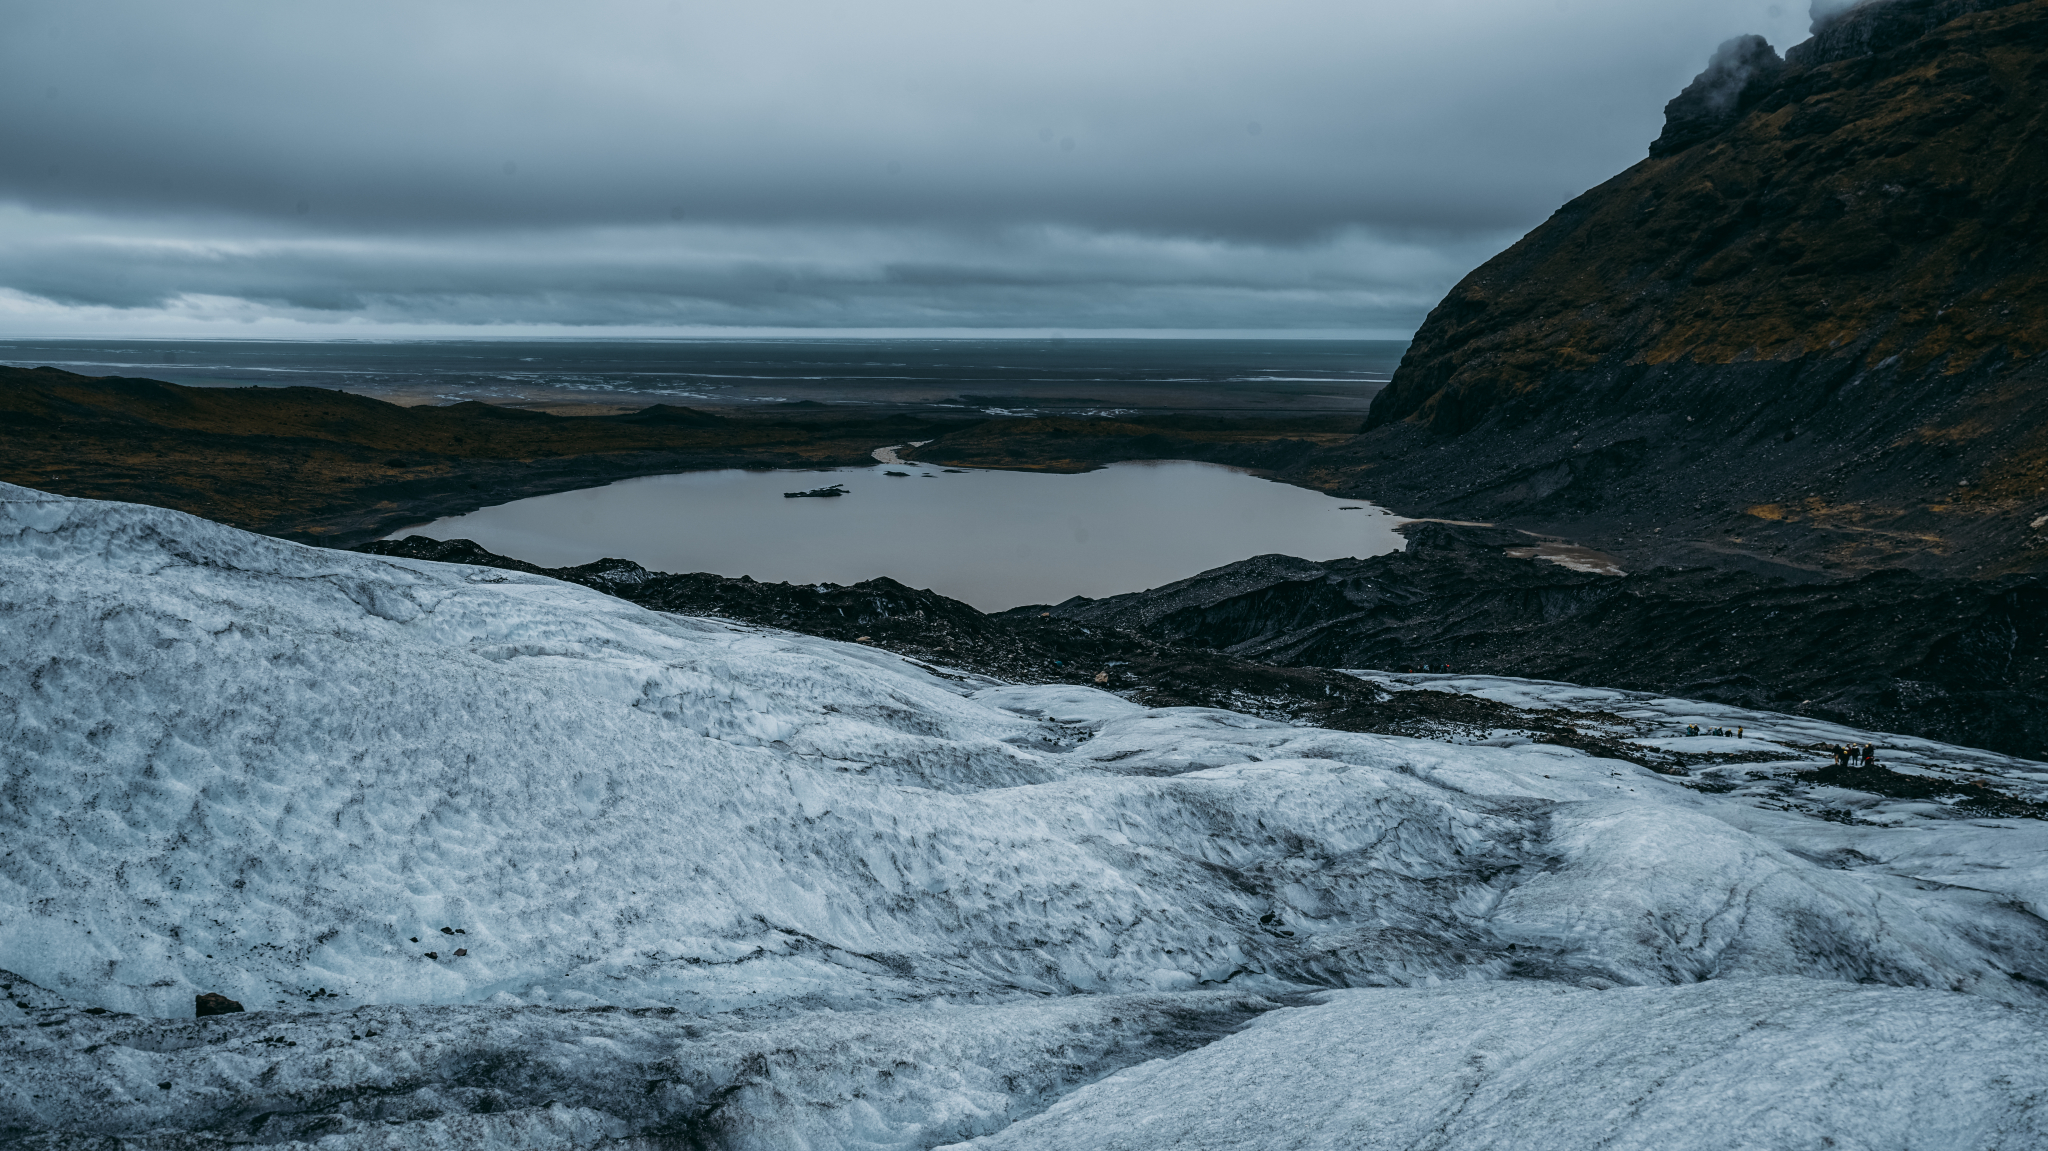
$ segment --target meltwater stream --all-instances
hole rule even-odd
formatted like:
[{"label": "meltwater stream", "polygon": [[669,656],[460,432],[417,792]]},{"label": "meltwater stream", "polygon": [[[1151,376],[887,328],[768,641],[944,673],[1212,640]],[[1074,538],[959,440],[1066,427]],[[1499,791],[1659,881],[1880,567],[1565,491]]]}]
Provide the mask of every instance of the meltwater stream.
[{"label": "meltwater stream", "polygon": [[[488,550],[546,566],[569,566],[607,557],[627,558],[659,572],[703,572],[768,581],[853,583],[883,575],[990,611],[1081,596],[1099,597],[1149,588],[1258,554],[1279,553],[1315,560],[1386,553],[1403,547],[1392,514],[1358,500],[1343,500],[1213,464],[1169,461],[1121,463],[1089,473],[1066,475],[898,464],[813,472],[708,471],[649,477],[498,505],[396,534],[471,539]],[[784,493],[836,484],[849,491],[843,498],[785,498]]]}]

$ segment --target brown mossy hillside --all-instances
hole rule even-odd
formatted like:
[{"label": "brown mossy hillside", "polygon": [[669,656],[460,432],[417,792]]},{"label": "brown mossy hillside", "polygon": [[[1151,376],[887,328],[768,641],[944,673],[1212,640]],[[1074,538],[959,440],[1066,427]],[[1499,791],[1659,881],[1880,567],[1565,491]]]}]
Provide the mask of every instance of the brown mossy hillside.
[{"label": "brown mossy hillside", "polygon": [[409,407],[321,388],[194,388],[145,379],[84,377],[52,369],[0,369],[0,480],[67,495],[155,504],[284,538],[349,546],[410,524],[513,499],[661,472],[724,467],[825,467],[866,463],[877,445],[937,435],[951,425],[902,418],[849,420],[828,416],[729,418],[660,404],[625,416],[559,416],[470,402],[443,407]]},{"label": "brown mossy hillside", "polygon": [[[1905,562],[1963,570],[2036,568],[2048,562],[2048,538],[2031,528],[2048,481],[2048,41],[2048,0],[1896,0],[1854,8],[1784,60],[1732,42],[1714,67],[1738,55],[1744,72],[1721,86],[1725,123],[1700,114],[1715,68],[1670,107],[1671,124],[1652,157],[1562,207],[1550,220],[1461,282],[1429,317],[1389,387],[1375,401],[1360,443],[1316,462],[1322,483],[1419,511],[1569,525],[1607,546],[1662,525],[1704,549],[1756,550],[1773,559],[1826,568]],[[1743,517],[1747,507],[1778,507],[1777,518]],[[1786,509],[1828,508],[1818,520]]]},{"label": "brown mossy hillside", "polygon": [[2048,151],[2041,145],[2048,108],[2048,3],[2037,1],[1957,19],[1901,49],[1793,72],[1733,129],[1675,155],[1649,159],[1566,205],[1550,221],[1458,285],[1436,310],[1369,419],[1373,427],[1419,413],[1438,430],[1459,431],[1557,372],[1586,368],[1620,352],[1644,363],[1790,360],[1844,348],[1869,367],[1897,354],[1909,370],[1935,362],[1952,374],[1988,358],[2023,359],[2048,351]]}]

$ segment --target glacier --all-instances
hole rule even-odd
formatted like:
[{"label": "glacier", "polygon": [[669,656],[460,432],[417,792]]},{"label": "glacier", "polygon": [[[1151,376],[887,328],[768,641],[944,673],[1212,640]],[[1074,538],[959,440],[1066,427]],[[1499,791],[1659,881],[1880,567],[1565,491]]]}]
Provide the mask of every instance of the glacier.
[{"label": "glacier", "polygon": [[[1797,1146],[1815,1131],[1845,1146],[2031,1146],[2047,1141],[2048,835],[2041,822],[1837,796],[1867,818],[1828,821],[1735,783],[1716,789],[1562,746],[1506,738],[1465,744],[1314,729],[1214,709],[1146,708],[1094,688],[1008,684],[853,644],[647,609],[542,576],[301,547],[166,510],[0,487],[0,767],[0,1140],[36,1146],[131,1145],[929,1147],[980,1139],[989,1147]],[[1523,681],[1462,679],[1449,686],[1540,708],[1594,697],[1667,743],[1714,706]],[[1813,767],[1808,721],[1748,713],[1754,777]],[[2042,765],[1885,737],[1914,762],[2043,783]],[[198,992],[230,995],[247,1013],[191,1019]]]}]

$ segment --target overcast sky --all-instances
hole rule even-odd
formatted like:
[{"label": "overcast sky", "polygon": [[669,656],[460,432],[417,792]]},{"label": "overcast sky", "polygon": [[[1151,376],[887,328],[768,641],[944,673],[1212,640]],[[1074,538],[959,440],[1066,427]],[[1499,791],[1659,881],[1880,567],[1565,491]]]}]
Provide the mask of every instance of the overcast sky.
[{"label": "overcast sky", "polygon": [[963,0],[397,3],[188,0],[8,0],[0,54],[0,332],[42,335],[347,335],[780,329],[1281,330],[1405,337],[1451,284],[1571,197],[1643,158],[1663,108],[1726,37],[1755,31],[1781,50],[1805,36],[1808,12],[1799,0]]}]

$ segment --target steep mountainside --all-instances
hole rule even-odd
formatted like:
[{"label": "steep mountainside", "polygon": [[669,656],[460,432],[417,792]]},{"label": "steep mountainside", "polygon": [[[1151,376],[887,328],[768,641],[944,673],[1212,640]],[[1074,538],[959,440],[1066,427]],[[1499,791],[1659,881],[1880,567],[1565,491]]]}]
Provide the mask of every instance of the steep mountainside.
[{"label": "steep mountainside", "polygon": [[1457,286],[1432,313],[1356,440],[1289,469],[1286,477],[1416,514],[1513,523],[1574,536],[1648,567],[1652,560],[1851,571],[1889,564],[1969,575],[2048,567],[2048,130],[2048,0],[1896,0],[1850,8],[1782,59],[1758,38],[1731,41],[1667,110],[1667,128],[1645,161],[1581,196]]}]

